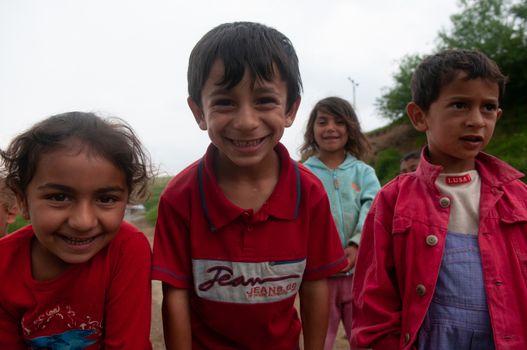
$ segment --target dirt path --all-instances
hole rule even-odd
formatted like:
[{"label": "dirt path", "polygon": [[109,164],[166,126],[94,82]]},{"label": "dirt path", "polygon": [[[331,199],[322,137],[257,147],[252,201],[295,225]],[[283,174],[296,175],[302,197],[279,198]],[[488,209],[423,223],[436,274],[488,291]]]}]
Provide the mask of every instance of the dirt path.
[{"label": "dirt path", "polygon": [[[161,283],[158,281],[152,281],[152,314],[151,335],[151,339],[154,350],[163,350],[165,347],[163,336],[162,321],[161,310],[162,296]],[[348,343],[345,337],[342,327],[341,327],[335,341],[334,350],[344,350],[349,349]],[[144,220],[132,222],[141,229],[147,236],[151,244],[153,240],[153,228],[147,224]]]}]

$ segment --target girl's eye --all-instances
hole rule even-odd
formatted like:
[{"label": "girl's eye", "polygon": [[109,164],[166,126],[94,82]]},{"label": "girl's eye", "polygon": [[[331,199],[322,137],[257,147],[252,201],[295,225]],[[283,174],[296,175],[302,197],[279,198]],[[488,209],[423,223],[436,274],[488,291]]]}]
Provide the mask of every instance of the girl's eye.
[{"label": "girl's eye", "polygon": [[98,198],[98,202],[102,203],[103,204],[112,204],[120,200],[119,199],[119,198],[115,196],[106,195]]}]

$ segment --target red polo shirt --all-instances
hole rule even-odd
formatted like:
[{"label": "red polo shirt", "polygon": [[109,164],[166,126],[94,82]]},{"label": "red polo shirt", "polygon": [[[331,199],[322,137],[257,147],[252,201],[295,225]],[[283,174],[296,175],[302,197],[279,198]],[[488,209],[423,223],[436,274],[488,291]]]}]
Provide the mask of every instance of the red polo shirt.
[{"label": "red polo shirt", "polygon": [[279,181],[272,194],[259,211],[237,207],[226,198],[217,183],[213,170],[213,158],[216,148],[212,144],[203,159],[194,163],[172,179],[160,198],[154,243],[154,257],[152,277],[178,288],[190,288],[193,348],[236,349],[297,349],[301,325],[294,307],[294,300],[303,280],[316,280],[332,275],[347,265],[337,232],[333,223],[326,192],[318,179],[301,165],[291,160],[284,146],[279,143],[275,149],[281,159]]}]

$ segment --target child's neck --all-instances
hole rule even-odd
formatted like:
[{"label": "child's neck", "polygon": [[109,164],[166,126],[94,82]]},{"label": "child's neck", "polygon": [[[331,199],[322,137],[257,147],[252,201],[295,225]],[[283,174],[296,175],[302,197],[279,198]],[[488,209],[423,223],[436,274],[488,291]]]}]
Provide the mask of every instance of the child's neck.
[{"label": "child's neck", "polygon": [[71,265],[63,261],[49,251],[34,237],[31,246],[31,265],[32,275],[35,280],[42,281],[49,280],[57,277],[69,268]]},{"label": "child's neck", "polygon": [[241,208],[248,209],[252,209],[256,212],[263,206],[272,193],[278,181],[280,170],[280,160],[275,151],[264,161],[257,167],[238,167],[234,164],[223,159],[216,158],[215,171],[218,184],[224,194],[232,203]]},{"label": "child's neck", "polygon": [[336,169],[339,165],[343,163],[346,157],[346,152],[343,150],[336,152],[319,152],[318,158],[329,168],[332,169]]}]

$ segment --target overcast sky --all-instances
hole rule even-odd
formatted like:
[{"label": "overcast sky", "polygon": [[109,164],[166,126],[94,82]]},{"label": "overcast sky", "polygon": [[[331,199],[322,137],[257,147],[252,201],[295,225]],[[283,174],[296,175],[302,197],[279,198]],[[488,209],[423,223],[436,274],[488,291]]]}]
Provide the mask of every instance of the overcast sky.
[{"label": "overcast sky", "polygon": [[118,116],[129,122],[139,135],[157,165],[166,173],[175,174],[203,154],[209,141],[207,134],[198,128],[187,106],[186,70],[190,51],[203,34],[218,24],[235,21],[257,21],[276,28],[291,39],[299,57],[304,90],[301,106],[294,125],[286,131],[283,140],[294,159],[301,144],[308,113],[318,100],[334,94],[353,102],[353,87],[348,77],[356,81],[355,98],[359,117],[364,130],[368,131],[388,123],[375,111],[374,100],[382,94],[382,88],[392,86],[392,76],[397,70],[399,60],[406,54],[430,53],[434,46],[438,31],[449,27],[451,14],[458,12],[457,2],[453,0],[238,0],[44,0],[0,0],[0,147],[5,147],[14,136],[44,117],[72,110],[96,112],[106,116]]}]

